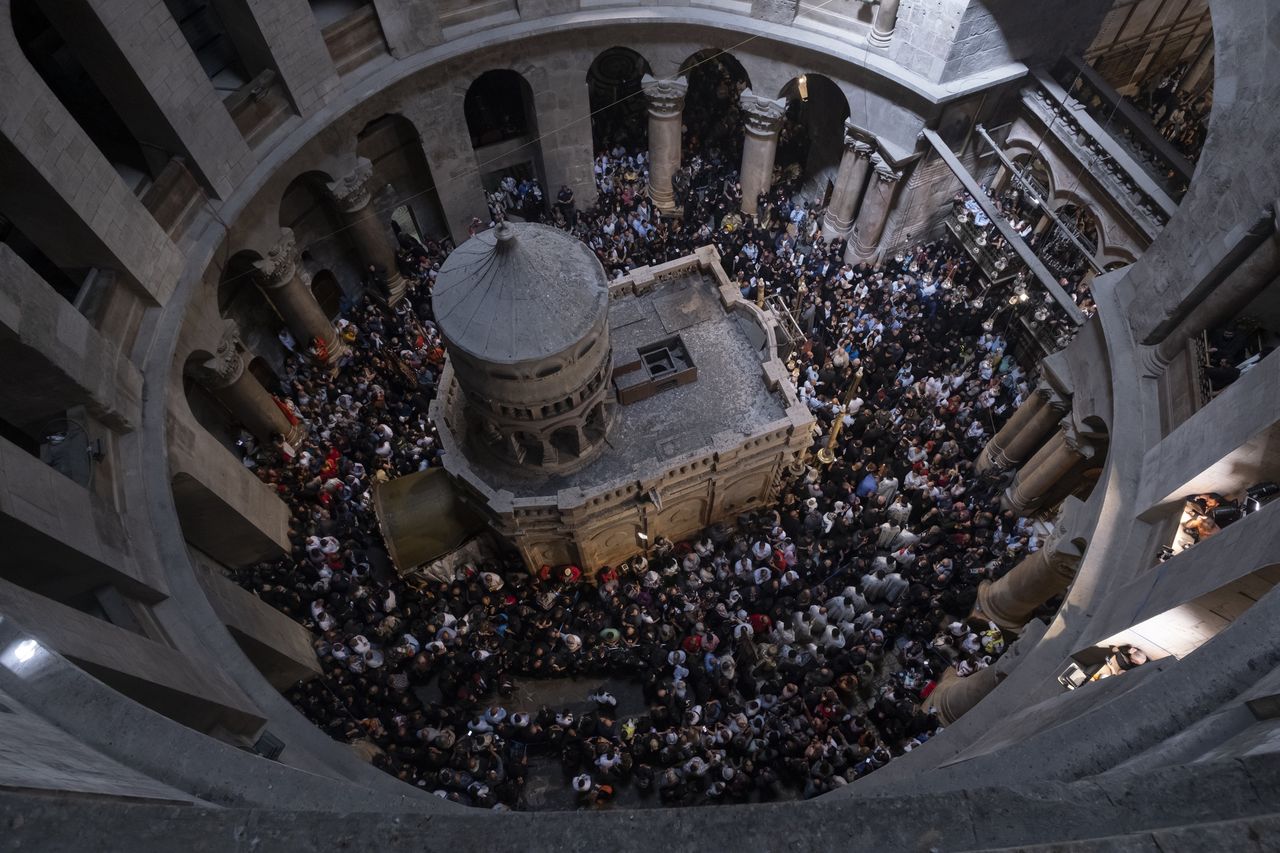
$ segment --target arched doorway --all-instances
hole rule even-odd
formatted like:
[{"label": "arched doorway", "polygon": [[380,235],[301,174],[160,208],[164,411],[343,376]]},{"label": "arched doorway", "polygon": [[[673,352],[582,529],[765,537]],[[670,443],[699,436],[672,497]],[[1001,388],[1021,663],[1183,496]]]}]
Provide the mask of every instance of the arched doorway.
[{"label": "arched doorway", "polygon": [[511,69],[496,69],[482,73],[468,88],[464,101],[464,111],[472,143],[479,165],[481,182],[489,198],[492,212],[525,219],[538,219],[546,207],[545,178],[538,135],[532,88],[523,76]]},{"label": "arched doorway", "polygon": [[1088,207],[1071,203],[1067,203],[1060,206],[1055,212],[1060,221],[1078,238],[1091,255],[1096,256],[1100,240],[1100,229],[1097,217]]},{"label": "arched doorway", "polygon": [[1050,168],[1040,156],[1026,153],[1014,157],[1013,162],[1022,181],[1014,181],[1012,188],[1016,189],[1025,195],[1027,186],[1033,189],[1039,199],[1047,199],[1051,197],[1055,186]]},{"label": "arched doorway", "polygon": [[353,282],[362,282],[364,271],[360,256],[350,231],[340,216],[327,190],[327,185],[334,179],[325,172],[312,171],[301,174],[292,180],[281,197],[278,216],[279,226],[291,229],[305,271],[330,269],[334,275]]},{"label": "arched doorway", "polygon": [[680,72],[689,81],[683,117],[686,131],[683,138],[685,160],[696,154],[715,163],[719,162],[736,169],[741,160],[744,135],[744,127],[740,113],[739,96],[751,86],[750,79],[740,62],[730,54],[718,49],[704,49],[691,56],[681,65]]},{"label": "arched doorway", "polygon": [[372,162],[375,189],[372,203],[380,218],[390,221],[390,230],[423,242],[444,239],[448,234],[447,224],[431,170],[426,158],[419,132],[410,120],[398,114],[387,114],[367,124],[357,135],[357,155]]},{"label": "arched doorway", "polygon": [[187,357],[183,372],[183,392],[189,409],[196,422],[238,459],[242,459],[247,448],[239,444],[241,429],[232,413],[203,385],[193,377],[193,367],[206,363],[212,356],[208,351],[196,350]]},{"label": "arched doorway", "polygon": [[647,150],[648,145],[648,127],[647,106],[641,92],[641,81],[644,75],[651,73],[648,62],[637,52],[625,47],[611,47],[598,55],[592,63],[587,73],[592,128],[593,148],[599,152],[619,146],[630,152]]},{"label": "arched doorway", "polygon": [[326,269],[313,274],[311,281],[311,288],[317,302],[325,313],[331,320],[337,317],[341,310],[343,291],[332,272]]},{"label": "arched doorway", "polygon": [[277,336],[283,326],[282,320],[258,285],[258,275],[253,264],[262,258],[257,252],[241,251],[231,257],[222,271],[217,292],[218,315],[235,321],[247,349],[261,353],[280,352],[281,342]]},{"label": "arched doorway", "polygon": [[799,189],[809,198],[820,203],[825,200],[838,170],[843,151],[844,123],[850,114],[847,98],[835,83],[824,75],[804,74],[788,82],[778,95],[787,99],[787,109],[780,132],[775,164],[778,171],[778,182],[791,196]]}]

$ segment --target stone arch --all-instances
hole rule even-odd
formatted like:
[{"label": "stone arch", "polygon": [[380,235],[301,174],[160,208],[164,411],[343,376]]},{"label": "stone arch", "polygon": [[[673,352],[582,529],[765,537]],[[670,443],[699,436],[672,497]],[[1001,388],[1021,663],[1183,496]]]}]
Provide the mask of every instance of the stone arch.
[{"label": "stone arch", "polygon": [[194,378],[194,369],[213,358],[213,354],[203,349],[195,349],[186,356],[182,373],[182,384],[185,401],[194,420],[223,447],[233,454],[237,454],[235,423],[235,419],[231,412],[208,390]]},{"label": "stone arch", "polygon": [[550,433],[549,441],[558,453],[561,461],[580,456],[583,448],[579,439],[579,434],[576,426],[568,425],[557,428]]},{"label": "stone arch", "polygon": [[1008,141],[1006,145],[1006,151],[1009,155],[1012,162],[1021,169],[1030,169],[1030,176],[1034,178],[1036,182],[1043,182],[1046,192],[1041,199],[1053,199],[1057,191],[1058,185],[1051,163],[1033,145],[1019,141]]},{"label": "stone arch", "polygon": [[252,250],[241,250],[229,258],[219,278],[216,293],[216,306],[219,317],[236,321],[243,339],[249,349],[259,352],[279,351],[279,343],[275,337],[283,326],[281,318],[258,284],[258,274],[254,267],[255,262],[262,260],[262,254]]},{"label": "stone arch", "polygon": [[844,123],[850,116],[849,101],[842,89],[830,78],[822,74],[806,73],[790,79],[778,93],[778,97],[787,99],[787,112],[780,135],[776,163],[783,171],[783,180],[794,179],[804,186],[821,192],[809,195],[825,196],[829,186],[833,185],[843,152]]},{"label": "stone arch", "polygon": [[535,136],[537,131],[532,88],[525,76],[512,68],[489,69],[474,79],[467,88],[464,100],[464,112],[473,148],[479,149],[511,140]]},{"label": "stone arch", "polygon": [[343,291],[334,274],[328,268],[317,272],[311,276],[311,288],[317,302],[328,317],[332,320],[338,316],[343,298]]},{"label": "stone arch", "polygon": [[324,171],[306,171],[294,177],[288,184],[280,197],[277,216],[279,227],[292,229],[299,248],[304,248],[316,241],[331,236],[340,230],[342,225],[327,198],[325,187],[335,179]]},{"label": "stone arch", "polygon": [[406,235],[423,241],[444,238],[448,233],[447,222],[419,131],[412,121],[400,113],[387,113],[367,123],[356,136],[356,157],[367,159],[373,167],[372,202],[381,219],[391,221],[389,227],[398,235]]},{"label": "stone arch", "polygon": [[714,148],[730,163],[740,163],[744,134],[738,99],[742,91],[751,88],[751,80],[741,62],[729,52],[714,48],[707,48],[696,52],[681,63],[679,73],[688,80],[688,88],[684,111],[685,134],[683,140],[686,158],[696,153],[706,156]]},{"label": "stone arch", "polygon": [[[464,114],[480,174],[480,181],[487,193],[499,192],[503,178],[510,177],[516,180],[536,179],[546,188],[545,172],[538,128],[533,87],[525,74],[510,68],[489,69],[474,79],[468,87],[464,99]],[[510,212],[518,212],[510,205],[514,200],[503,198],[503,203]]]},{"label": "stone arch", "polygon": [[1060,190],[1052,200],[1054,213],[1064,225],[1073,230],[1084,246],[1091,251],[1092,256],[1095,260],[1102,255],[1107,239],[1102,219],[1090,203],[1078,194],[1068,190]]},{"label": "stone arch", "polygon": [[645,150],[648,146],[648,129],[647,106],[641,91],[641,79],[652,72],[650,65],[643,55],[628,47],[616,46],[605,49],[594,58],[586,74],[590,108],[593,145],[597,152],[616,144],[636,150]]},{"label": "stone arch", "polygon": [[1136,262],[1138,256],[1127,247],[1117,245],[1108,247],[1101,261],[1105,271],[1110,272]]}]

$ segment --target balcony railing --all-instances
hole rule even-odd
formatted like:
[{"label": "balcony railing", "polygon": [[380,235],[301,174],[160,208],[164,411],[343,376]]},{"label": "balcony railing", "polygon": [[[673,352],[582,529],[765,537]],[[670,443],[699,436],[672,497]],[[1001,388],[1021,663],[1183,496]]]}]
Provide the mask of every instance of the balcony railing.
[{"label": "balcony railing", "polygon": [[1166,191],[1174,200],[1180,200],[1185,193],[1196,167],[1156,129],[1149,116],[1120,94],[1080,58],[1069,58],[1054,68],[1054,77],[1105,131],[1126,149]]},{"label": "balcony railing", "polygon": [[1118,143],[1088,113],[1082,104],[1070,97],[1058,83],[1046,75],[1036,74],[1036,81],[1022,91],[1023,104],[1080,163],[1087,166],[1091,175],[1109,191],[1109,196],[1152,238],[1161,231],[1177,207],[1177,203],[1125,148]]}]

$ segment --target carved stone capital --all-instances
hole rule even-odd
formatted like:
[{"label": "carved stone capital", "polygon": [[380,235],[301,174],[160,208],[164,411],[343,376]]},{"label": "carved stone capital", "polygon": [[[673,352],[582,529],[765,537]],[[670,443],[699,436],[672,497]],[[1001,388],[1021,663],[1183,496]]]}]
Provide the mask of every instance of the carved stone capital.
[{"label": "carved stone capital", "polygon": [[855,153],[860,159],[869,159],[874,151],[873,141],[867,137],[866,133],[846,119],[844,126],[844,146]]},{"label": "carved stone capital", "polygon": [[1071,400],[1063,396],[1052,386],[1046,382],[1042,381],[1033,392],[1043,398],[1047,404],[1060,414],[1064,414],[1071,410]]},{"label": "carved stone capital", "polygon": [[768,99],[754,94],[750,89],[746,89],[739,98],[747,133],[759,136],[769,136],[777,133],[780,129],[782,120],[786,112],[787,102],[785,98],[776,99]]},{"label": "carved stone capital", "polygon": [[359,210],[367,205],[372,195],[372,183],[373,175],[371,162],[364,158],[358,158],[356,168],[350,173],[327,185],[328,192],[341,212],[348,213]]},{"label": "carved stone capital", "polygon": [[674,117],[682,112],[688,88],[687,78],[682,77],[671,79],[658,79],[646,73],[642,78],[641,84],[642,90],[647,100],[649,113],[655,117],[662,118]]},{"label": "carved stone capital", "polygon": [[1072,454],[1082,459],[1092,459],[1099,450],[1090,437],[1080,432],[1069,419],[1064,419],[1059,426],[1066,446]]},{"label": "carved stone capital", "polygon": [[244,360],[241,354],[238,325],[234,320],[226,319],[218,345],[213,355],[204,361],[191,364],[188,369],[189,374],[206,388],[217,389],[231,385],[241,377],[245,369]]},{"label": "carved stone capital", "polygon": [[871,164],[879,180],[884,183],[891,184],[895,183],[903,177],[903,172],[894,170],[878,153],[871,156]]},{"label": "carved stone capital", "polygon": [[291,229],[283,228],[281,232],[281,239],[269,250],[267,258],[253,264],[259,275],[262,286],[269,288],[275,288],[287,285],[294,277],[300,261],[295,239]]}]

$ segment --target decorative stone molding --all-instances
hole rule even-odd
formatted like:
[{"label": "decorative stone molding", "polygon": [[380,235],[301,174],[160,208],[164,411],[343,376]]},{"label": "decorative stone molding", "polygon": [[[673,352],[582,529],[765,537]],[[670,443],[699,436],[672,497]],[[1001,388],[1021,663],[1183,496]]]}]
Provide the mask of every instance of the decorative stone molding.
[{"label": "decorative stone molding", "polygon": [[894,170],[882,156],[874,153],[871,157],[871,164],[879,180],[884,183],[893,184],[902,179],[904,173],[898,170]]},{"label": "decorative stone molding", "polygon": [[300,262],[300,258],[293,231],[287,228],[281,228],[281,238],[269,251],[266,259],[253,263],[263,286],[270,289],[284,286],[290,283],[294,277]]},{"label": "decorative stone molding", "polygon": [[[1090,173],[1107,188],[1109,196],[1149,237],[1154,238],[1171,217],[1163,204],[1142,188],[1125,167],[1084,126],[1076,114],[1083,111],[1083,106],[1069,95],[1063,103],[1042,83],[1023,88],[1022,102],[1036,119],[1050,129],[1052,136],[1076,159],[1083,163],[1093,164]],[[1154,155],[1135,145],[1133,150],[1159,168],[1161,164]]]},{"label": "decorative stone molding", "polygon": [[367,205],[371,198],[373,173],[372,164],[368,159],[358,158],[356,168],[349,174],[327,185],[328,192],[341,212],[348,213],[359,210]]},{"label": "decorative stone molding", "polygon": [[672,79],[658,79],[646,73],[642,78],[641,87],[647,101],[650,115],[659,118],[668,118],[681,114],[688,88],[688,83],[686,77],[679,77]]},{"label": "decorative stone molding", "polygon": [[860,159],[870,159],[873,155],[875,149],[872,144],[861,139],[850,135],[846,129],[845,142],[845,147],[854,153],[854,155]]},{"label": "decorative stone molding", "polygon": [[226,387],[236,382],[243,374],[245,367],[240,348],[241,343],[237,322],[226,318],[218,345],[213,355],[203,362],[194,364],[189,367],[189,372],[194,379],[207,388],[214,389]]},{"label": "decorative stone molding", "polygon": [[753,135],[765,137],[778,133],[787,107],[786,98],[768,99],[755,94],[747,88],[740,97],[740,105],[743,112],[746,131]]}]

